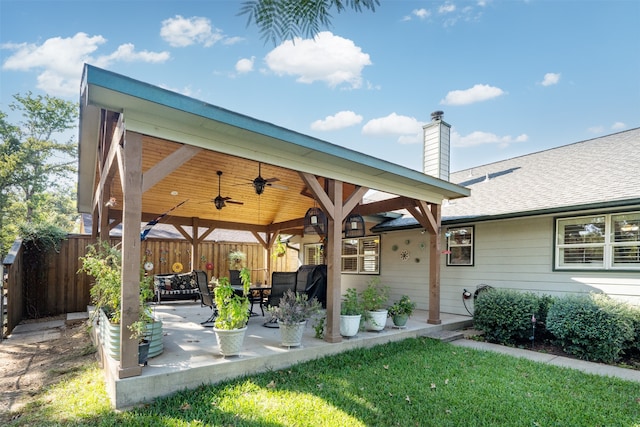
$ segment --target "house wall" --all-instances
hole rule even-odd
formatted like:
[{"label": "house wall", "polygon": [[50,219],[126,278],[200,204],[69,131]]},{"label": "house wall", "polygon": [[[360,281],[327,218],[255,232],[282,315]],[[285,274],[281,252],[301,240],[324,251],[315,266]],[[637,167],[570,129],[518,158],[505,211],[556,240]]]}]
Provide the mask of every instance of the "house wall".
[{"label": "house wall", "polygon": [[[554,216],[540,216],[526,218],[463,224],[474,225],[474,266],[446,266],[446,254],[441,254],[441,312],[464,315],[473,314],[473,298],[463,301],[462,294],[465,288],[473,294],[480,285],[526,291],[555,296],[571,293],[602,292],[621,300],[640,305],[640,272],[600,271],[553,271],[554,231]],[[429,301],[429,235],[420,229],[413,229],[381,233],[381,249],[380,280],[391,288],[389,304],[405,294],[415,301],[418,309],[427,310]],[[361,291],[370,279],[377,276],[350,274],[342,274],[341,293],[351,286]],[[400,257],[404,249],[410,254],[406,261]],[[317,242],[317,236],[308,239],[308,243]],[[446,249],[446,240],[443,236],[442,249]],[[443,235],[447,227],[443,225]]]},{"label": "house wall", "polygon": [[[473,293],[479,285],[485,284],[494,287],[528,291],[555,296],[572,293],[604,292],[615,298],[635,304],[640,304],[640,274],[636,272],[594,271],[553,271],[554,231],[554,217],[549,216],[476,223],[475,228],[475,265],[470,267],[446,267],[446,259],[443,255],[441,274],[441,308],[444,313],[468,314],[462,303],[462,293],[465,288]],[[466,302],[471,312],[473,312],[473,298]]]}]

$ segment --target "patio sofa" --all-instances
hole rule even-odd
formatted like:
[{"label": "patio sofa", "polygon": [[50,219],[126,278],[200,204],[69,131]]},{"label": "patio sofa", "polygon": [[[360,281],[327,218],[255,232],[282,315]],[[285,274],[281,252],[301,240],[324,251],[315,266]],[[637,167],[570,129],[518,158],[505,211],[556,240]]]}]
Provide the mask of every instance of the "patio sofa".
[{"label": "patio sofa", "polygon": [[185,300],[192,299],[195,301],[200,298],[200,290],[198,281],[204,281],[206,287],[207,275],[204,271],[193,271],[186,273],[182,273],[154,275],[154,300],[159,303],[163,301],[172,300]]}]

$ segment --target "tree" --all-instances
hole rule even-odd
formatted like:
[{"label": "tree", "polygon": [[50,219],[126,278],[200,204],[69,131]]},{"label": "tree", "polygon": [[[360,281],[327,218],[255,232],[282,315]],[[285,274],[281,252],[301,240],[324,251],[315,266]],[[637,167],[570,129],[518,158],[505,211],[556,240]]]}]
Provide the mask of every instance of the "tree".
[{"label": "tree", "polygon": [[258,27],[263,39],[270,40],[275,44],[279,40],[292,39],[296,36],[303,35],[307,37],[313,37],[319,32],[321,26],[328,27],[331,23],[331,10],[335,9],[339,14],[348,8],[360,13],[363,9],[375,11],[375,6],[379,6],[379,0],[250,0],[243,2],[239,15],[248,15],[248,25],[253,23]]},{"label": "tree", "polygon": [[78,112],[77,104],[48,96],[35,96],[30,91],[24,96],[14,94],[14,102],[8,106],[13,111],[20,112],[24,120],[14,125],[7,121],[7,114],[0,111],[0,255],[4,256],[19,232],[19,228],[27,224],[49,224],[71,231],[77,216],[74,207],[74,191],[77,156],[77,143],[70,140],[66,142],[58,142],[54,136],[67,132],[76,127]]}]

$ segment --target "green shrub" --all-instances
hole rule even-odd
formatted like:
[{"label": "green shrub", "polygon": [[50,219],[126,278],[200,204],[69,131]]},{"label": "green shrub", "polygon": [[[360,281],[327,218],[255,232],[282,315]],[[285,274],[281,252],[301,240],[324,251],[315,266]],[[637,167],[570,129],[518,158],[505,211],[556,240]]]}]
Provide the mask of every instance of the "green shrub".
[{"label": "green shrub", "polygon": [[625,304],[614,300],[603,294],[590,294],[588,295],[568,295],[558,299],[549,309],[547,320],[547,328],[556,337],[558,342],[566,352],[577,356],[583,359],[608,363],[618,360],[625,347],[629,347],[634,339],[634,324],[633,311]]},{"label": "green shrub", "polygon": [[536,294],[529,292],[523,292],[507,289],[494,289],[479,293],[475,303],[474,326],[484,332],[484,336],[488,341],[504,344],[514,344],[520,341],[529,340],[532,335],[532,315],[539,317],[540,299]]}]

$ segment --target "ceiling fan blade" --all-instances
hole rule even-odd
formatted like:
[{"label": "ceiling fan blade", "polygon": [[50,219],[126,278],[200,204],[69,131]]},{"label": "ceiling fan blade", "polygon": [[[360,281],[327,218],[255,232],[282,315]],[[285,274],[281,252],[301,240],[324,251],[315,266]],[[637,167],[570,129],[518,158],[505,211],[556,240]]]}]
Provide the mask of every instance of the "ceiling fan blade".
[{"label": "ceiling fan blade", "polygon": [[273,177],[274,178],[264,179],[265,182],[270,183],[280,181],[280,179],[279,178]]},{"label": "ceiling fan blade", "polygon": [[226,203],[231,204],[243,205],[244,203],[240,201],[228,200],[226,200]]},{"label": "ceiling fan blade", "polygon": [[284,185],[278,184],[267,183],[266,185],[270,187],[283,190],[287,190],[289,189],[288,187]]}]

